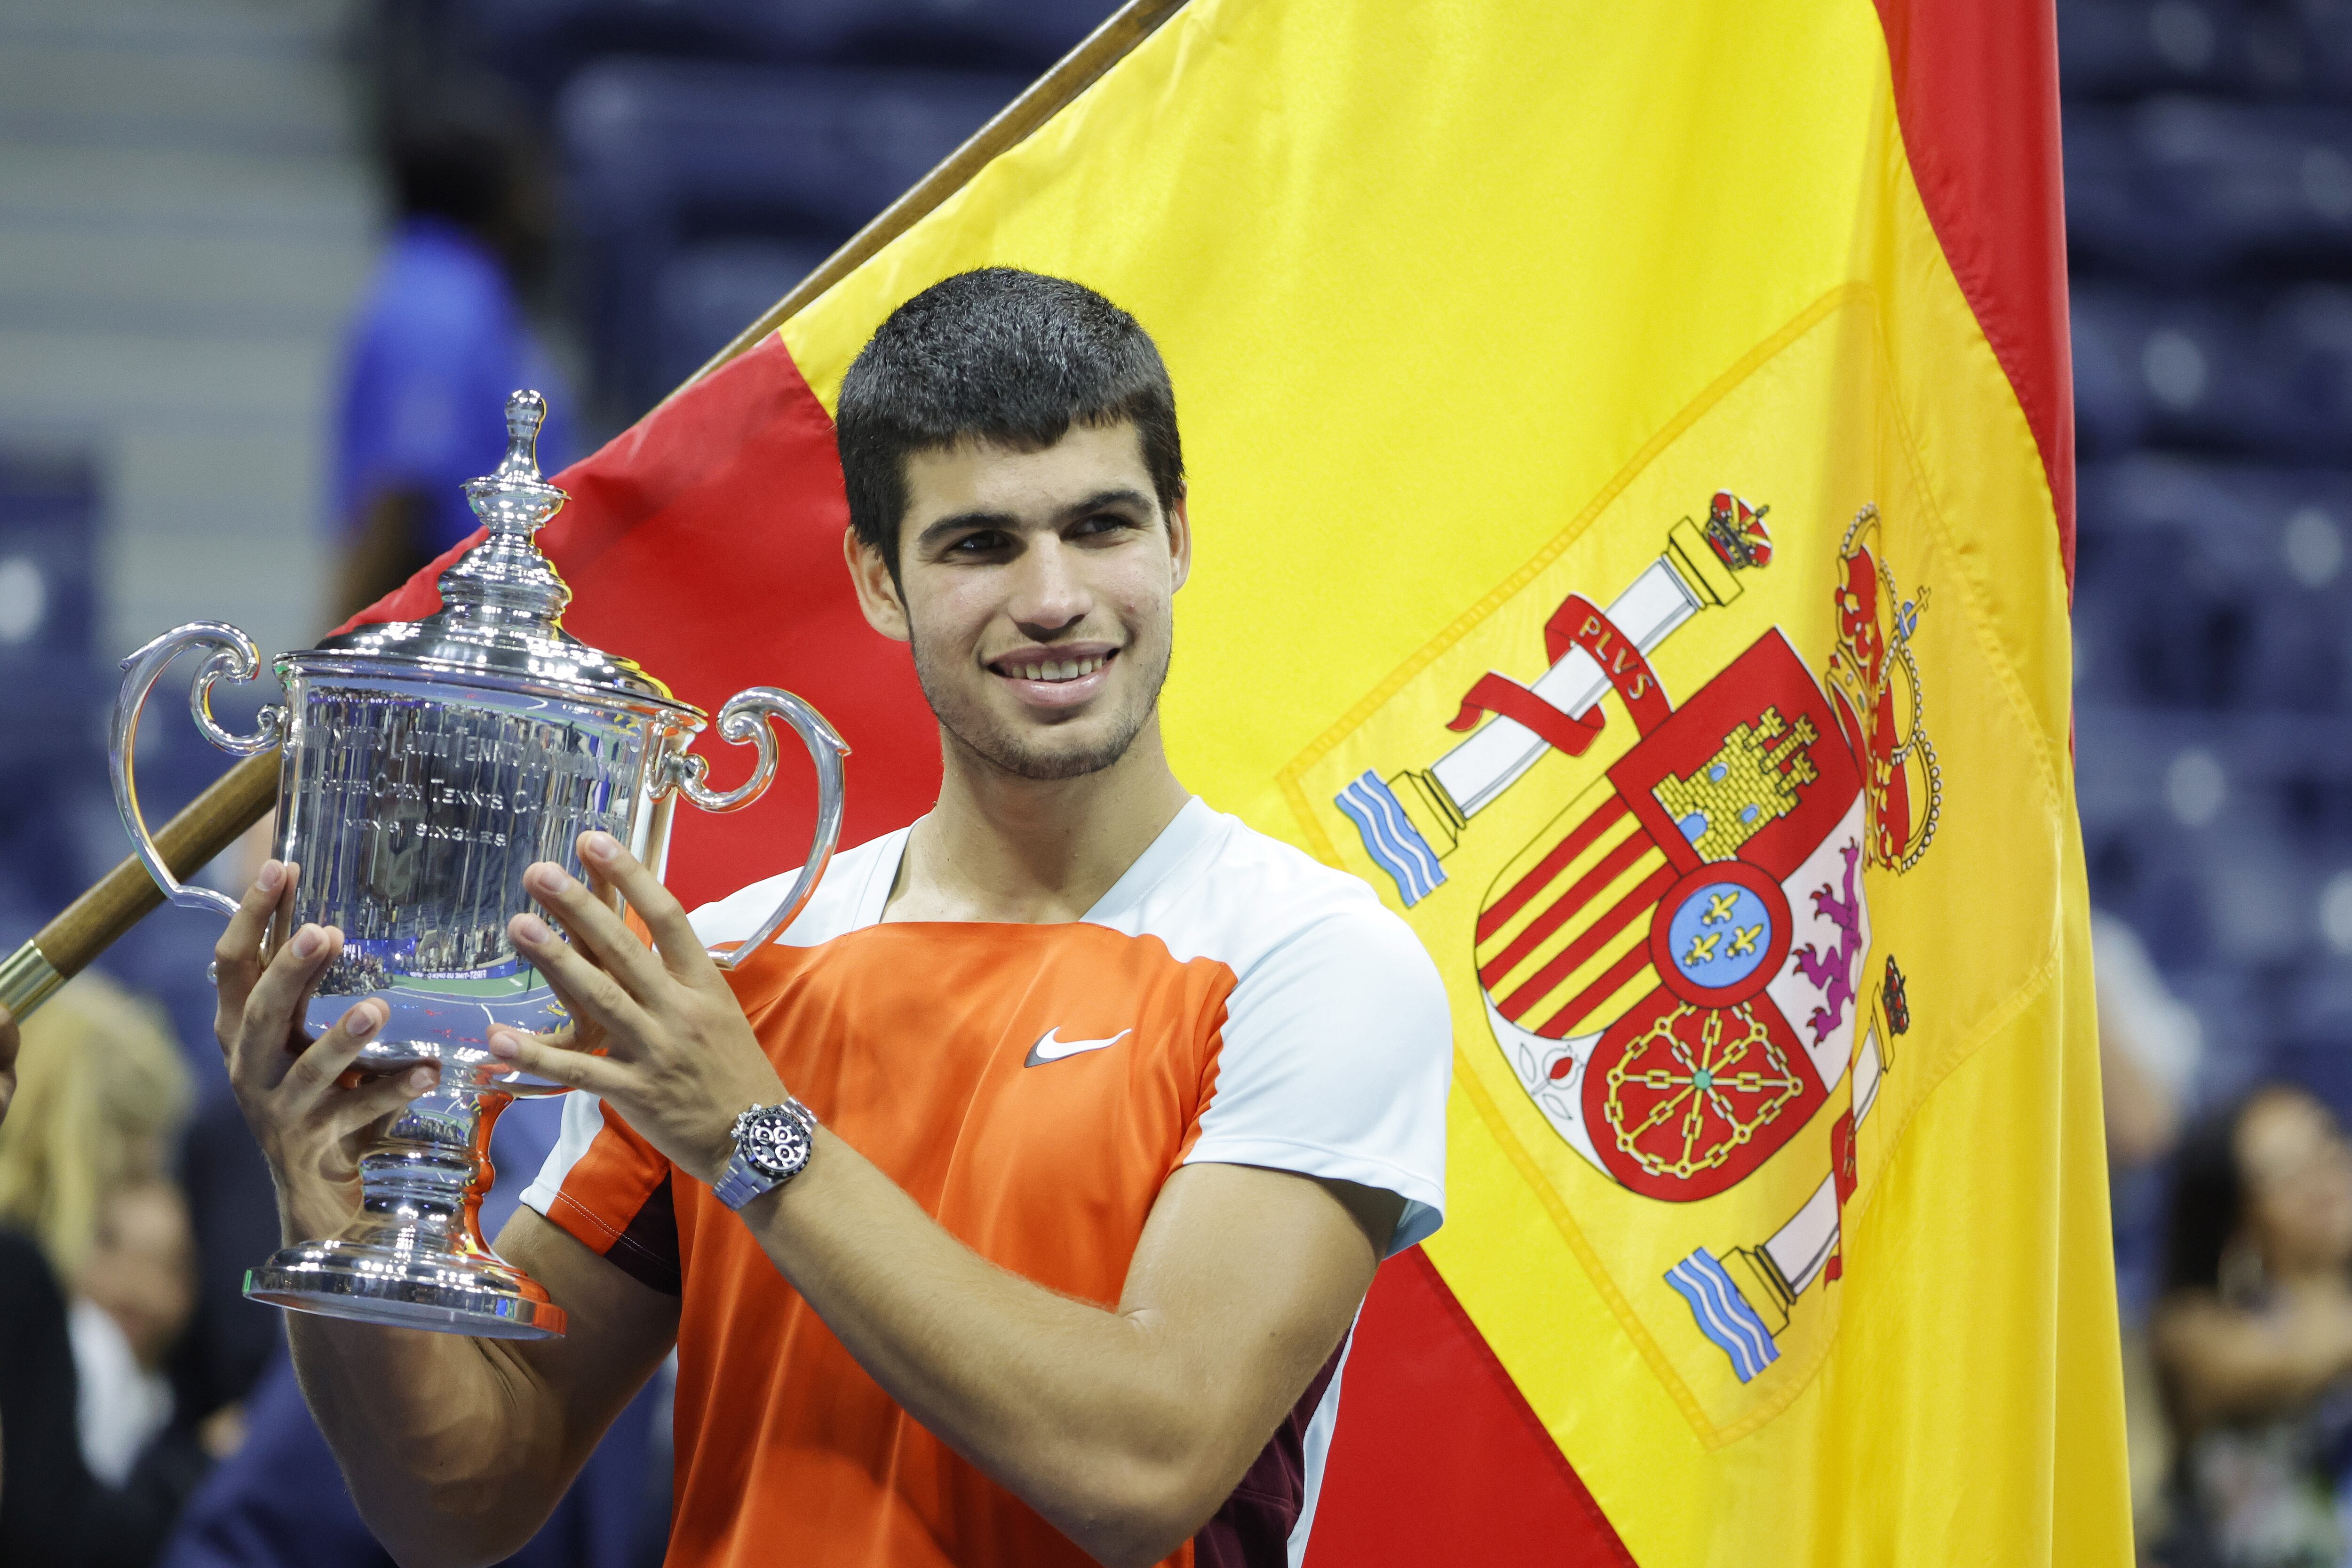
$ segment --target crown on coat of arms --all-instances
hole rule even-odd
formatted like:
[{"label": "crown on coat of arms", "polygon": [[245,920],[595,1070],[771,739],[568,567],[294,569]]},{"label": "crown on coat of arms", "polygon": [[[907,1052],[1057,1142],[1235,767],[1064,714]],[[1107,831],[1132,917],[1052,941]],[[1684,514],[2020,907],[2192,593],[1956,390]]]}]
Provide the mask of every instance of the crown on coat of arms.
[{"label": "crown on coat of arms", "polygon": [[1713,550],[1727,566],[1738,570],[1769,564],[1772,554],[1771,540],[1763,521],[1770,507],[1751,505],[1727,489],[1714,494],[1703,531]]},{"label": "crown on coat of arms", "polygon": [[1753,723],[1736,726],[1713,758],[1687,776],[1666,775],[1654,787],[1654,795],[1706,860],[1728,858],[1769,822],[1788,816],[1797,805],[1799,788],[1816,780],[1819,771],[1805,750],[1820,737],[1810,720],[1801,715],[1792,728],[1774,707],[1767,707]]}]

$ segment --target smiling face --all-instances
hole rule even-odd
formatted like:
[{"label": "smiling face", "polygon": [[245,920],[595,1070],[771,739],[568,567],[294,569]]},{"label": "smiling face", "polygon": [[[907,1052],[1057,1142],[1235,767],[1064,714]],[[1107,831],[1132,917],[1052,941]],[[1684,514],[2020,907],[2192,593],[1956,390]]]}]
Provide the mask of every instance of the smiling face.
[{"label": "smiling face", "polygon": [[1032,780],[1070,779],[1115,764],[1153,720],[1172,649],[1172,595],[1189,570],[1189,530],[1181,500],[1165,513],[1157,501],[1135,426],[1073,426],[1057,443],[1033,452],[973,440],[908,455],[896,582],[878,553],[848,536],[845,545],[868,621],[886,635],[911,643],[919,679],[941,727],[962,752],[1000,772]]}]

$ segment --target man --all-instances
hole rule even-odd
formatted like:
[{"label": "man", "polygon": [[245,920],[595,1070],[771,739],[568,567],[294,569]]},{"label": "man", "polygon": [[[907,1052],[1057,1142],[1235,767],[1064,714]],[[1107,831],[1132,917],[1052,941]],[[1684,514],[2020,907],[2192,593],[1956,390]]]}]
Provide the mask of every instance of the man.
[{"label": "man", "polygon": [[[1337,1408],[1339,1352],[1379,1258],[1437,1226],[1451,1029],[1434,965],[1367,889],[1188,797],[1165,762],[1156,712],[1192,547],[1172,395],[1158,351],[1129,315],[1075,283],[993,268],[939,283],[892,314],[845,380],[838,433],[852,516],[845,557],[872,626],[910,645],[944,751],[940,801],[912,827],[840,855],[813,903],[772,949],[723,980],[702,944],[740,938],[777,894],[771,881],[688,916],[613,839],[583,837],[587,886],[542,863],[525,880],[572,942],[525,914],[509,933],[567,999],[579,1034],[556,1042],[499,1035],[498,1054],[578,1088],[562,1140],[498,1246],[569,1310],[569,1338],[519,1347],[291,1318],[297,1368],[371,1522],[405,1563],[488,1563],[526,1539],[629,1394],[675,1343],[679,1353],[672,1564],[1297,1563]],[[333,1087],[383,1010],[365,1001],[287,1067],[297,1002],[341,938],[306,926],[260,972],[253,953],[290,877],[269,865],[221,942],[222,1020],[235,1081],[278,1174],[289,1237],[331,1234],[352,1211],[362,1130],[430,1080]],[[653,935],[649,952],[602,900],[617,889]]]}]

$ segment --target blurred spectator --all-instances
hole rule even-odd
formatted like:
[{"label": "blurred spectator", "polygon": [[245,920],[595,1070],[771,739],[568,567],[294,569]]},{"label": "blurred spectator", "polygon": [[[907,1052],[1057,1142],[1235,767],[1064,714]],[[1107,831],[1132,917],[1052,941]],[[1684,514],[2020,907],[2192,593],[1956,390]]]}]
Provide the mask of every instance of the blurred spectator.
[{"label": "blurred spectator", "polygon": [[566,398],[525,314],[520,286],[545,246],[548,195],[528,138],[486,116],[450,115],[412,122],[390,134],[390,161],[399,217],[350,328],[344,347],[333,482],[342,535],[332,615],[338,623],[391,591],[477,526],[461,490],[465,481],[494,469],[504,449],[503,406],[508,393],[528,385],[550,392],[551,409],[540,446],[542,470],[551,474],[572,458]]},{"label": "blurred spectator", "polygon": [[2176,1458],[2147,1330],[2163,1226],[2164,1160],[2175,1147],[2202,1050],[2201,1026],[2195,1013],[2170,994],[2132,928],[2113,916],[2094,912],[2093,924],[2102,1084],[2121,1324],[2127,1448],[2135,1522],[2142,1540],[2159,1536],[2168,1521],[2166,1483]]},{"label": "blurred spectator", "polygon": [[2172,996],[2132,928],[2112,916],[2094,913],[2093,934],[2105,1121],[2111,1164],[2127,1170],[2148,1166],[2171,1152],[2202,1053],[2202,1029],[2195,1013]]},{"label": "blurred spectator", "polygon": [[2352,1458],[2352,1151],[2332,1112],[2300,1089],[2265,1087],[2191,1134],[2181,1150],[2168,1226],[2164,1297],[2153,1321],[2153,1340],[2179,1438],[2171,1529],[2156,1555],[2171,1568],[2314,1568],[2343,1563],[2347,1541],[2341,1521]]},{"label": "blurred spectator", "polygon": [[6,1436],[0,1473],[0,1561],[58,1566],[149,1563],[207,1463],[206,1436],[218,1448],[232,1436],[233,1422],[218,1423],[205,1435],[178,1421],[161,1365],[185,1322],[194,1295],[192,1244],[184,1204],[163,1173],[192,1094],[187,1068],[156,1013],[101,978],[81,976],[24,1026],[15,1115],[0,1130],[0,1224],[14,1228],[0,1232],[0,1333],[10,1352],[0,1363],[0,1420]]}]

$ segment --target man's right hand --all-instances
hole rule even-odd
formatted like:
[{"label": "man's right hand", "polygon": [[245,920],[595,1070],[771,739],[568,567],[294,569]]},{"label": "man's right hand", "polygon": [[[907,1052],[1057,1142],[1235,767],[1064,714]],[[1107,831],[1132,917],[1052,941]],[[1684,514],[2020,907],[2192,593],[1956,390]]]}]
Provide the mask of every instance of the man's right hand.
[{"label": "man's right hand", "polygon": [[289,915],[299,868],[272,860],[265,862],[216,946],[217,1033],[236,1099],[272,1170],[289,1237],[331,1236],[360,1208],[359,1157],[373,1142],[372,1129],[433,1086],[437,1075],[431,1067],[347,1085],[340,1080],[389,1014],[382,1002],[362,999],[315,1041],[302,1029],[302,1014],[321,973],[341,952],[343,937],[336,928],[305,924],[269,954],[263,948],[274,916]]}]

